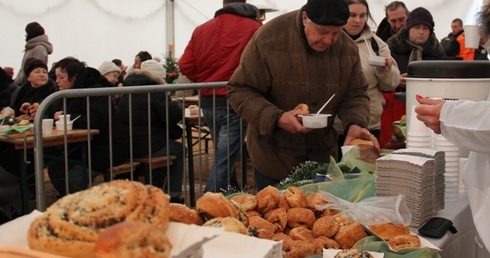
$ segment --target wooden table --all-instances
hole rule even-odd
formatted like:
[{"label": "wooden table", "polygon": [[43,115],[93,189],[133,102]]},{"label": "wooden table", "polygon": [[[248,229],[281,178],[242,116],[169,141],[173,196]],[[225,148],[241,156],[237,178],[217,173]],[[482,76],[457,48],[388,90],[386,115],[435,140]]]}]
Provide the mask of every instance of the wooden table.
[{"label": "wooden table", "polygon": [[199,97],[197,94],[196,96],[182,97],[173,97],[174,99],[183,103],[185,107],[187,107],[191,105],[195,105],[198,106],[199,104]]},{"label": "wooden table", "polygon": [[[13,137],[0,135],[0,142],[3,142],[13,144],[16,150],[34,149],[34,134],[32,133],[24,136],[17,137]],[[74,129],[72,130],[66,131],[67,143],[85,142],[94,135],[98,134],[100,132],[95,129],[90,130],[90,136],[86,129]],[[65,140],[65,135],[64,131],[60,131],[54,129],[51,135],[43,134],[43,143],[44,147],[49,147],[56,146],[64,144]]]},{"label": "wooden table", "polygon": [[[0,135],[0,141],[14,145],[15,150],[19,151],[23,150],[23,155],[20,155],[20,164],[21,190],[23,206],[23,214],[27,213],[28,205],[28,178],[26,164],[30,161],[27,161],[27,151],[34,148],[35,143],[34,134],[30,133],[22,136],[6,136]],[[65,131],[59,131],[54,128],[52,134],[43,134],[43,147],[49,147],[63,145],[66,139],[67,144],[86,142],[90,140],[95,135],[99,133],[99,130],[93,129],[89,131],[86,129],[76,129]]]}]

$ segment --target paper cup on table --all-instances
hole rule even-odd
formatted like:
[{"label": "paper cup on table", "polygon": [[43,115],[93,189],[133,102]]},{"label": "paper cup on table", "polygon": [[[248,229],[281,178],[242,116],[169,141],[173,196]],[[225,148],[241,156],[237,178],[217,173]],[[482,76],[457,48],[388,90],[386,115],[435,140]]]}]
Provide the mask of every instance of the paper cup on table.
[{"label": "paper cup on table", "polygon": [[407,135],[412,136],[432,136],[432,132],[430,128],[429,128],[421,121],[417,119],[417,115],[415,111],[416,104],[411,107],[410,121],[408,121],[407,130]]},{"label": "paper cup on table", "polygon": [[43,119],[42,122],[42,130],[44,134],[52,134],[53,129],[54,119]]},{"label": "paper cup on table", "polygon": [[465,47],[467,48],[478,49],[480,37],[479,27],[476,25],[464,25],[464,29]]}]

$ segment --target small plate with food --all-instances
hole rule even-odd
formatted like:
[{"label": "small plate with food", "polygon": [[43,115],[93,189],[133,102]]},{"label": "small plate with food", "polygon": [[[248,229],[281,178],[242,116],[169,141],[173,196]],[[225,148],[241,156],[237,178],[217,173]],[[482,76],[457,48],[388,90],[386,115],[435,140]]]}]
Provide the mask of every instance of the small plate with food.
[{"label": "small plate with food", "polygon": [[422,248],[426,247],[437,250],[441,250],[435,246],[427,240],[411,232],[408,226],[405,225],[387,222],[387,223],[372,224],[370,225],[364,226],[367,232],[381,239],[387,243],[391,251],[397,252],[402,250]]}]

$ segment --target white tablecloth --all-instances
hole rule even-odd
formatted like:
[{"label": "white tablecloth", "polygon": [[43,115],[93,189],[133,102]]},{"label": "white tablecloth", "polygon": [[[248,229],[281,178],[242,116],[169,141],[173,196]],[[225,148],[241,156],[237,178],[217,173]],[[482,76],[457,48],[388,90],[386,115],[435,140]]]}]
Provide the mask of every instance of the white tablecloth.
[{"label": "white tablecloth", "polygon": [[[454,234],[448,231],[442,238],[438,239],[428,237],[424,237],[442,250],[441,257],[446,258],[471,258],[475,257],[482,258],[490,258],[490,254],[485,250],[478,246],[475,240],[477,233],[473,222],[467,197],[464,193],[460,193],[458,202],[446,202],[445,209],[439,212],[436,216],[446,218],[452,221],[458,232]],[[419,229],[411,229],[415,232]]]}]

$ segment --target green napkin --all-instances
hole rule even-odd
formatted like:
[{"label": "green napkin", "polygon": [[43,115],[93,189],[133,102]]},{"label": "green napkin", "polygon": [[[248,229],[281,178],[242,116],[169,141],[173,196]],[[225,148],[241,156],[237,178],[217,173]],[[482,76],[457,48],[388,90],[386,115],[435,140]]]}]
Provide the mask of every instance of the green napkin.
[{"label": "green napkin", "polygon": [[15,126],[8,129],[3,132],[3,136],[7,136],[11,133],[15,131],[15,132],[22,133],[26,131],[31,129],[32,127],[29,125],[25,125],[27,126]]}]

